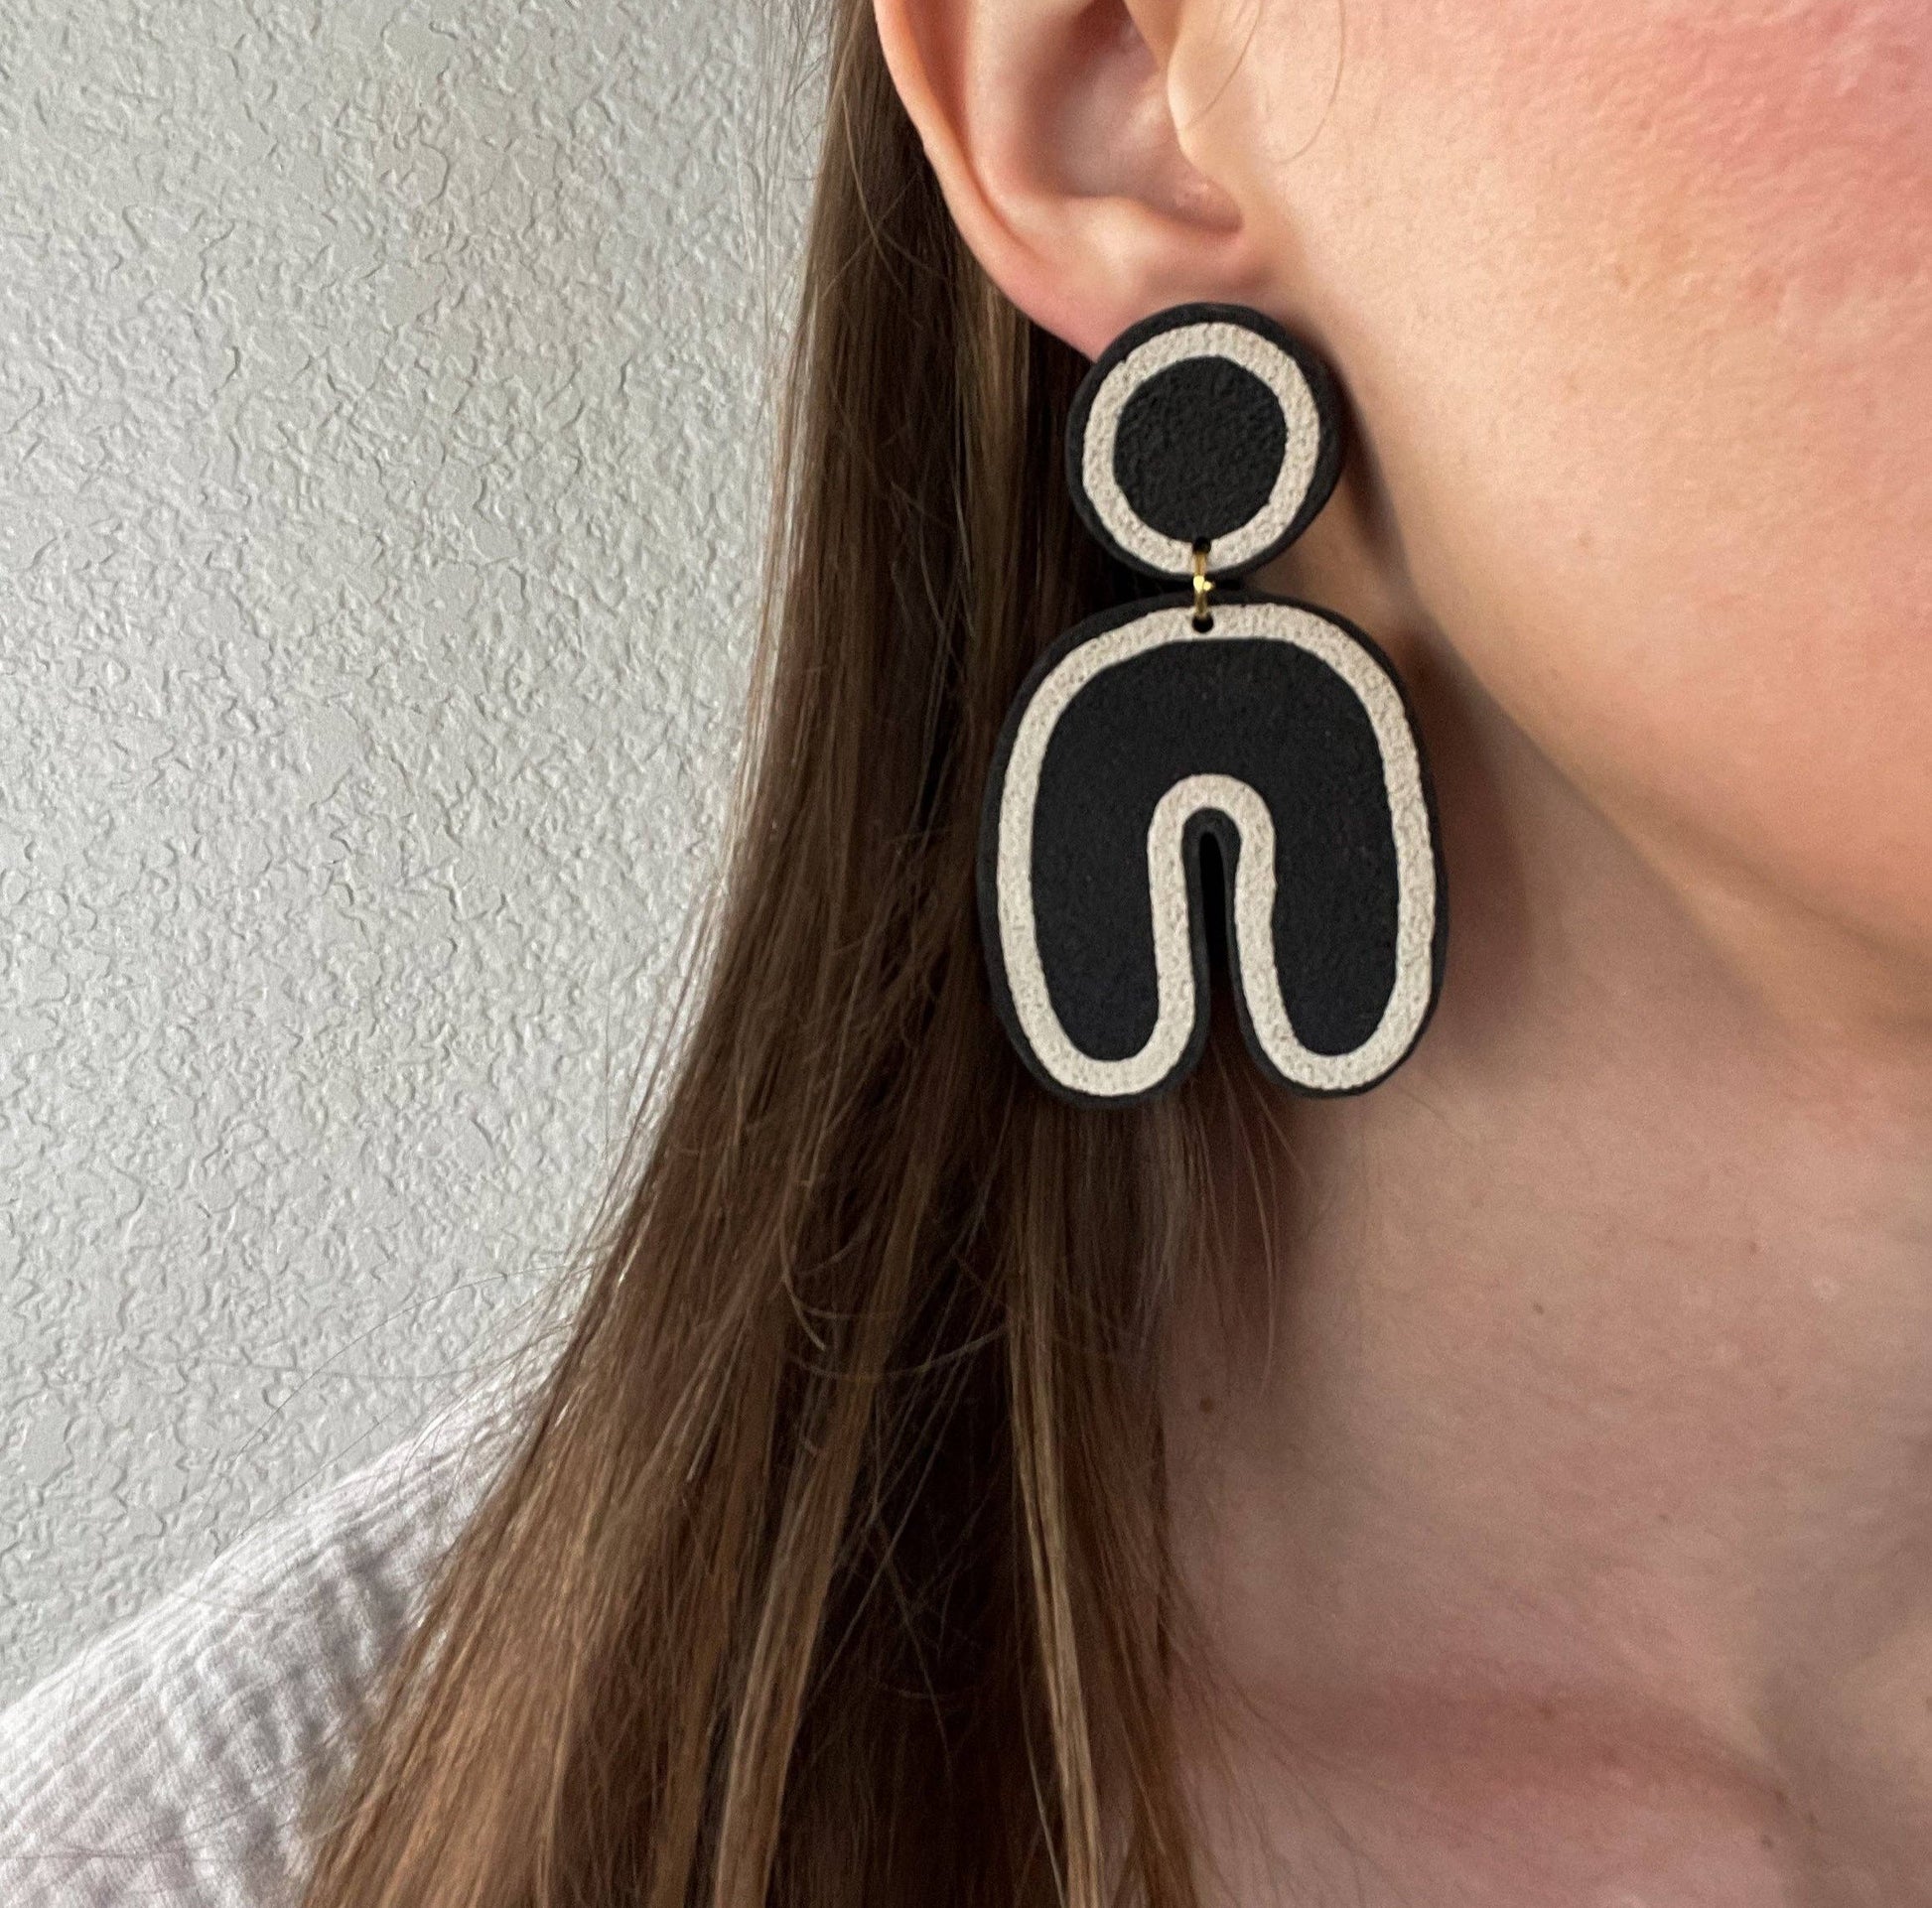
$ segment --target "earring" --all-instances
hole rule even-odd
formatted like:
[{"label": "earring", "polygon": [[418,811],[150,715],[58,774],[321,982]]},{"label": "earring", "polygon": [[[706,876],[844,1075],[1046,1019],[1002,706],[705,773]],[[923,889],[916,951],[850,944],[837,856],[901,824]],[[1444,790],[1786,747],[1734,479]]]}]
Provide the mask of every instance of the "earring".
[{"label": "earring", "polygon": [[1341,405],[1324,365],[1275,322],[1243,306],[1192,303],[1156,314],[1123,333],[1090,368],[1071,411],[1066,472],[1078,512],[1097,539],[1127,564],[1187,591],[1153,596],[1083,621],[1050,646],[1029,674],[1004,723],[982,811],[978,874],[981,926],[995,1006],[1018,1052],[1042,1086],[1081,1105],[1133,1105],[1173,1087],[1197,1062],[1209,1030],[1209,941],[1202,859],[1211,840],[1221,865],[1228,957],[1245,1044],[1264,1073],[1296,1092],[1357,1093],[1385,1078],[1413,1049],[1439,998],[1446,945],[1446,891],[1431,783],[1406,695],[1387,658],[1365,634],[1328,611],[1237,588],[1238,578],[1284,550],[1326,502],[1342,464]]}]

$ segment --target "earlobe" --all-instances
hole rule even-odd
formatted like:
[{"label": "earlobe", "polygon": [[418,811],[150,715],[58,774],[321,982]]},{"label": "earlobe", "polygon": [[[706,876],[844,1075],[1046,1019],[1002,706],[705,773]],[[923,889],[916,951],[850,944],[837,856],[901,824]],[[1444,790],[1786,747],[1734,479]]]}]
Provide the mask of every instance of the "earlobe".
[{"label": "earlobe", "polygon": [[1091,358],[1140,316],[1185,299],[1251,297],[1257,286],[1242,210],[1226,190],[1189,160],[1173,123],[1165,69],[1125,0],[874,0],[882,47],[897,90],[919,133],[961,234],[997,285],[1028,315]]}]

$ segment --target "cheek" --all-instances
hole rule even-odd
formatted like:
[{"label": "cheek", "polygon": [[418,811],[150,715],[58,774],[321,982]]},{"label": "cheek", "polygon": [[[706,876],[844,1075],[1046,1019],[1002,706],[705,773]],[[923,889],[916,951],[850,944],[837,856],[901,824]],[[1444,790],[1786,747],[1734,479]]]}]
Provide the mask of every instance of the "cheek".
[{"label": "cheek", "polygon": [[1932,210],[1932,17],[1918,0],[1639,0],[1619,9],[1626,31],[1590,48],[1587,61],[1544,62],[1551,108],[1536,116],[1528,99],[1498,95],[1495,106],[1569,147],[1571,174],[1581,160],[1620,214],[1613,265],[1627,273],[1632,290],[1651,284],[1673,305],[1707,297],[1718,320],[1732,330],[1763,328],[1824,362],[1893,348],[1902,299],[1923,332],[1927,213]]},{"label": "cheek", "polygon": [[[1321,136],[1261,182],[1386,475],[1419,590],[1491,690],[1575,772],[1865,929],[1932,949],[1932,23],[1923,0],[1367,0]],[[1286,49],[1264,39],[1262,72],[1279,69]]]}]

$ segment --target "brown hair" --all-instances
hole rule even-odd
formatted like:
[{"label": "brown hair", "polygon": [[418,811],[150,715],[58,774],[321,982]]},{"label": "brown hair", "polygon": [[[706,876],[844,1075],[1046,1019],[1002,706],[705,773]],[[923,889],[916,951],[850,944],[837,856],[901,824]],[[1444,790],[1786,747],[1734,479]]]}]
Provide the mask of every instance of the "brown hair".
[{"label": "brown hair", "polygon": [[1063,424],[1082,361],[1012,309],[964,250],[885,68],[866,0],[833,0],[828,114],[782,419],[779,491],[747,782],[705,987],[629,1189],[608,1209],[582,1308],[497,1482],[450,1557],[318,1843],[308,1908],[653,1908],[1097,1905],[1122,1890],[1157,1908],[1192,1898],[1172,1745],[1171,1631],[1155,1376],[1165,1290],[1183,1253],[1198,1265],[1210,1067],[1169,1102],[1107,1115],[1062,1107],[1028,1081],[990,1010],[975,926],[974,864],[981,791],[1001,719],[1032,658],[1115,586],[1072,517],[1060,473]]}]

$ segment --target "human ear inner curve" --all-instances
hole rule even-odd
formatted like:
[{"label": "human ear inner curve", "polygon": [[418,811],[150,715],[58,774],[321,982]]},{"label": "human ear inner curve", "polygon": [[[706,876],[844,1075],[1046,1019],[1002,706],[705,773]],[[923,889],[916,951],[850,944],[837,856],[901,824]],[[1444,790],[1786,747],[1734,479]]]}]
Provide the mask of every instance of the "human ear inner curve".
[{"label": "human ear inner curve", "polygon": [[1212,838],[1221,856],[1230,964],[1243,1038],[1263,1073],[1299,1093],[1357,1093],[1387,1077],[1415,1046],[1440,995],[1448,924],[1433,789],[1408,699],[1389,661],[1367,636],[1330,612],[1223,585],[1287,548],[1327,499],[1341,467],[1340,407],[1330,377],[1309,348],[1264,315],[1241,306],[1189,304],[1159,313],[1123,333],[1089,370],[1071,414],[1066,472],[1082,520],[1114,554],[1151,576],[1193,585],[1094,616],[1066,633],[1035,665],[1005,720],[983,807],[978,874],[982,936],[996,1008],[1018,1052],[1040,1084],[1077,1104],[1132,1105],[1172,1089],[1195,1065],[1208,1035],[1210,982],[1202,850]]}]

